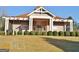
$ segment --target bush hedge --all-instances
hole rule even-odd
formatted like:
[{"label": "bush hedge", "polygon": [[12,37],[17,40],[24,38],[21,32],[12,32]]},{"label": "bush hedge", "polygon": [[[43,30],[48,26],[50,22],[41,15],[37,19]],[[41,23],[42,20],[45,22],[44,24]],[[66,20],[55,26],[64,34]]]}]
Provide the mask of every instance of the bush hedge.
[{"label": "bush hedge", "polygon": [[42,35],[42,32],[35,32],[35,35]]},{"label": "bush hedge", "polygon": [[42,32],[42,35],[47,35],[47,32]]},{"label": "bush hedge", "polygon": [[67,32],[64,32],[64,36],[70,36],[70,32],[69,31],[65,31]]},{"label": "bush hedge", "polygon": [[28,31],[24,31],[24,35],[29,35],[29,32]]},{"label": "bush hedge", "polygon": [[79,32],[75,32],[75,36],[79,36]]},{"label": "bush hedge", "polygon": [[[55,36],[79,36],[79,32],[74,32],[64,31],[66,32],[61,31],[59,32],[55,31],[51,32],[53,31],[43,32],[38,32],[32,31],[30,32],[26,31],[25,30],[24,35],[42,35]],[[18,34],[16,35],[22,35],[22,31],[18,31],[17,34],[15,30],[14,33],[14,35]],[[7,31],[7,35],[13,35],[13,32],[9,31]],[[0,31],[0,35],[5,35],[5,32],[4,31]]]},{"label": "bush hedge", "polygon": [[29,32],[29,35],[35,35],[35,33],[36,32],[33,31]]},{"label": "bush hedge", "polygon": [[48,31],[47,34],[48,36],[52,36],[53,35],[52,31]]},{"label": "bush hedge", "polygon": [[0,35],[5,35],[5,32],[4,31],[0,31]]},{"label": "bush hedge", "polygon": [[11,31],[7,30],[7,35],[12,35],[13,33],[13,31]]},{"label": "bush hedge", "polygon": [[64,36],[64,32],[61,31],[59,32],[58,33],[59,36]]},{"label": "bush hedge", "polygon": [[70,32],[70,36],[76,36],[76,32]]},{"label": "bush hedge", "polygon": [[18,31],[17,34],[18,35],[22,35],[22,31]]},{"label": "bush hedge", "polygon": [[53,31],[53,36],[57,36],[58,34],[58,32],[57,31]]}]

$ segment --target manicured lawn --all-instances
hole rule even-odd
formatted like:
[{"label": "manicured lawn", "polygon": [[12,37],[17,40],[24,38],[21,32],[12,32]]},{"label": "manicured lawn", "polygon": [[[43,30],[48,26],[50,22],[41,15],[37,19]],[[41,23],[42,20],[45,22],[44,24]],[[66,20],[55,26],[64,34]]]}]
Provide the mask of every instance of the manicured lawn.
[{"label": "manicured lawn", "polygon": [[33,36],[35,35],[30,36],[26,35],[28,36],[17,35],[19,36],[0,36],[0,49],[9,49],[9,51],[12,51],[17,52],[15,51],[19,52],[17,51],[25,52],[23,51],[30,52],[54,52],[69,51],[79,51],[79,37],[64,37],[50,36]]}]

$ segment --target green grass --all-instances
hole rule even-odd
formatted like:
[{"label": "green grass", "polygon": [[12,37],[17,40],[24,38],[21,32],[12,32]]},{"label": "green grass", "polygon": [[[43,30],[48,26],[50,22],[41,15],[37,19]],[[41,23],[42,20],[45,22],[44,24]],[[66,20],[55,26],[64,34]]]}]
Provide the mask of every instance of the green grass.
[{"label": "green grass", "polygon": [[16,36],[0,36],[0,49],[9,49],[9,51],[14,52],[20,52],[18,51],[22,52],[26,51],[27,52],[55,52],[70,51],[79,51],[79,37],[71,37],[57,36],[40,36],[36,35],[38,36],[33,35],[29,35],[23,36],[24,35],[20,35]]}]

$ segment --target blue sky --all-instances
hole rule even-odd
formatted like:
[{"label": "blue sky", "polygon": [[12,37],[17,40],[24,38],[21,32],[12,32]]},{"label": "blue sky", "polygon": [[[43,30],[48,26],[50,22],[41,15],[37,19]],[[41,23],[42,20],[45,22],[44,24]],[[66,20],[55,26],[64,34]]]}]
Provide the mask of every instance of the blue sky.
[{"label": "blue sky", "polygon": [[[79,6],[45,6],[46,9],[54,14],[54,15],[59,16],[65,18],[70,16],[74,17],[72,18],[79,23]],[[18,15],[32,12],[35,7],[36,6],[8,6],[6,7],[0,7],[0,11],[1,9],[5,9],[5,11],[6,11],[8,16],[14,16]]]}]

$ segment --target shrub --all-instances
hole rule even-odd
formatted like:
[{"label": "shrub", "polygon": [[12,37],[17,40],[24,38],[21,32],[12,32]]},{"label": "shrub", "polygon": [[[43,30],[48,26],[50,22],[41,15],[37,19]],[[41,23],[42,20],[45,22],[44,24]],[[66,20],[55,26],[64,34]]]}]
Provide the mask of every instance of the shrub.
[{"label": "shrub", "polygon": [[52,34],[52,31],[48,31],[47,34],[47,35],[52,36],[53,32]]},{"label": "shrub", "polygon": [[35,35],[35,33],[36,32],[32,31],[28,34],[33,35]]},{"label": "shrub", "polygon": [[58,34],[58,32],[57,31],[53,31],[53,36],[57,36]]},{"label": "shrub", "polygon": [[35,35],[42,35],[42,32],[35,32]]},{"label": "shrub", "polygon": [[75,36],[76,35],[75,32],[70,32],[70,36]]},{"label": "shrub", "polygon": [[64,32],[61,31],[59,32],[58,33],[59,36],[64,36]]},{"label": "shrub", "polygon": [[25,30],[24,35],[29,35],[29,33],[30,32],[26,31]]},{"label": "shrub", "polygon": [[5,32],[4,31],[0,31],[0,35],[5,35]]},{"label": "shrub", "polygon": [[35,32],[35,35],[38,35],[38,32]]},{"label": "shrub", "polygon": [[18,31],[17,33],[18,35],[22,35],[22,31]]},{"label": "shrub", "polygon": [[42,35],[47,35],[47,32],[42,32]]},{"label": "shrub", "polygon": [[7,35],[12,35],[13,33],[13,31],[11,31],[7,30]]},{"label": "shrub", "polygon": [[70,32],[69,31],[65,31],[67,32],[64,32],[64,36],[70,36]]},{"label": "shrub", "polygon": [[17,35],[16,31],[14,31],[14,35]]},{"label": "shrub", "polygon": [[75,32],[75,36],[79,36],[79,32]]}]

